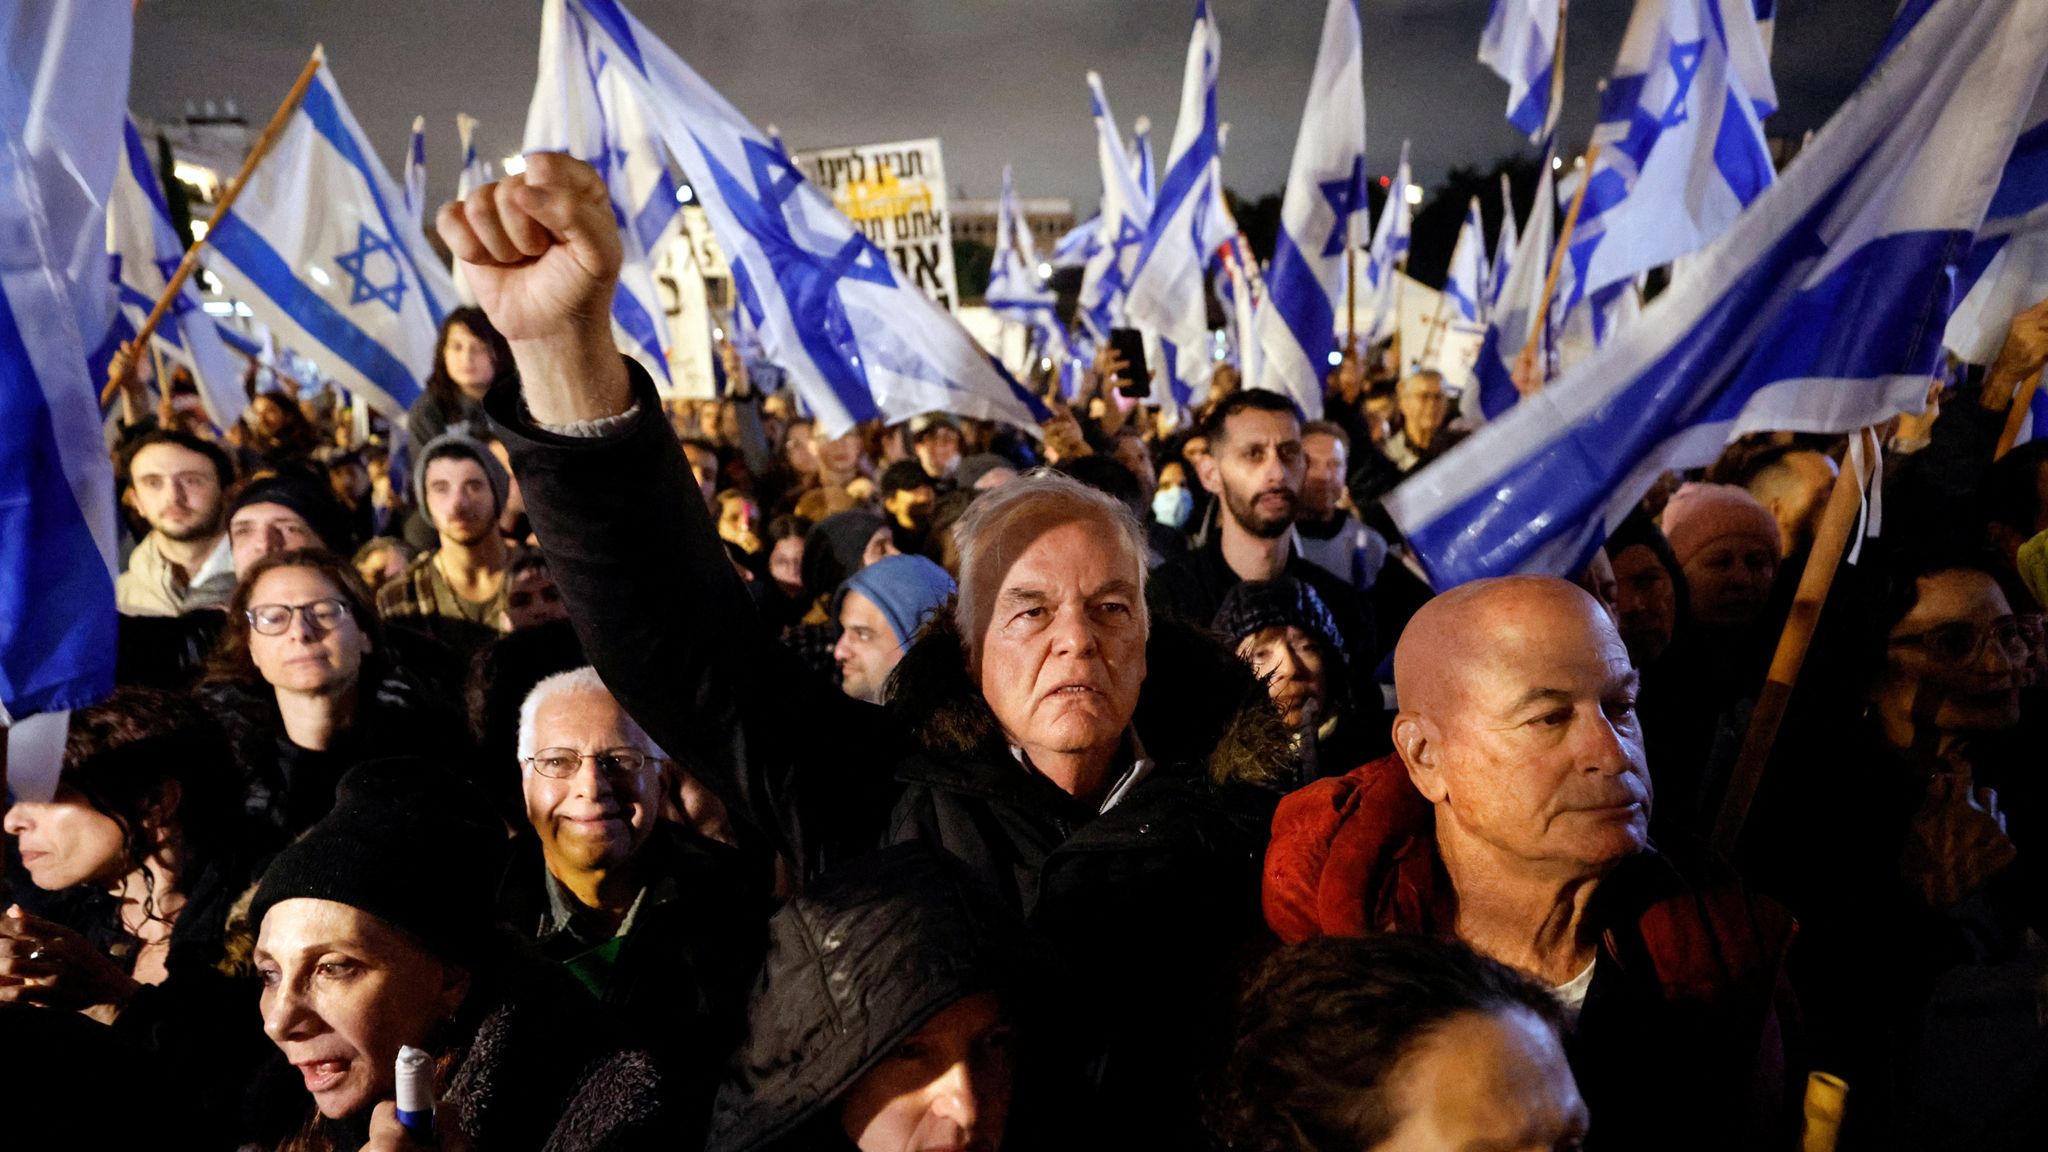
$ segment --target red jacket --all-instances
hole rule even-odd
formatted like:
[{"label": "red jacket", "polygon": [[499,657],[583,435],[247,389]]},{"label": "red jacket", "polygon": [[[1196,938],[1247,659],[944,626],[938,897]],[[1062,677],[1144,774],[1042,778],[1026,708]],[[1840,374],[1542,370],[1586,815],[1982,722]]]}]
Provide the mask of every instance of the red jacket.
[{"label": "red jacket", "polygon": [[[1603,881],[1588,914],[1602,936],[1594,982],[1567,1049],[1592,1114],[1594,1148],[1789,1148],[1796,1140],[1804,1073],[1787,1049],[1787,1034],[1796,1017],[1783,967],[1797,925],[1780,906],[1747,893],[1725,866],[1684,866],[1654,850],[1624,863]],[[1320,780],[1280,801],[1264,866],[1262,900],[1268,925],[1284,941],[1375,932],[1453,933],[1456,901],[1436,847],[1433,806],[1414,788],[1399,757],[1390,755],[1339,777]]]}]

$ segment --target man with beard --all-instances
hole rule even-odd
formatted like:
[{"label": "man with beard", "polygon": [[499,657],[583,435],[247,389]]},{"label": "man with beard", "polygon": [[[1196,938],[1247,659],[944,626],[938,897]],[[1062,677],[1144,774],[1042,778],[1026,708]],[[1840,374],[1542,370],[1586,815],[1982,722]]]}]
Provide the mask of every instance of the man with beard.
[{"label": "man with beard", "polygon": [[1290,576],[1313,588],[1335,618],[1343,645],[1354,669],[1372,669],[1377,652],[1371,619],[1350,583],[1304,558],[1293,530],[1306,468],[1300,417],[1290,399],[1266,390],[1246,390],[1234,393],[1218,404],[1200,430],[1208,449],[1195,465],[1201,485],[1220,500],[1215,529],[1201,548],[1157,568],[1148,587],[1148,600],[1154,613],[1207,627],[1215,618],[1226,594],[1241,581]]},{"label": "man with beard", "polygon": [[465,657],[497,634],[506,608],[507,548],[498,531],[498,519],[508,496],[509,476],[489,449],[460,430],[444,434],[424,448],[415,476],[416,499],[439,535],[441,546],[415,559],[404,575],[383,587],[378,594],[378,611],[387,620],[428,632]]},{"label": "man with beard", "polygon": [[196,609],[223,607],[233,592],[235,575],[225,529],[224,496],[234,477],[231,459],[217,446],[180,431],[159,430],[142,437],[128,450],[124,471],[132,504],[152,529],[130,555],[128,566],[116,582],[118,608],[125,615],[174,617]]}]

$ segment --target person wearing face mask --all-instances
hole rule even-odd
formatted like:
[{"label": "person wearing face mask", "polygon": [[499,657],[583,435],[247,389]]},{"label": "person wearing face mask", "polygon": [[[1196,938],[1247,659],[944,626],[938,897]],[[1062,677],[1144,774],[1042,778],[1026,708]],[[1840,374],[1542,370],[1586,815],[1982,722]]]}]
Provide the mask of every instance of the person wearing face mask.
[{"label": "person wearing face mask", "polygon": [[1611,617],[1586,592],[1561,579],[1529,576],[1473,581],[1435,597],[1414,616],[1396,648],[1395,755],[1301,789],[1280,801],[1266,858],[1263,894],[1267,923],[1283,941],[1404,931],[1449,936],[1549,987],[1572,1022],[1571,1066],[1593,1119],[1587,1149],[1722,1149],[1787,1147],[1796,1137],[1804,1080],[1791,1030],[1797,1018],[1785,967],[1796,925],[1782,907],[1747,892],[1725,865],[1659,851],[1648,840],[1652,793],[1634,706],[1638,678]]},{"label": "person wearing face mask", "polygon": [[518,757],[526,821],[497,892],[501,920],[534,940],[542,954],[561,963],[676,1073],[675,1098],[687,1115],[705,1115],[726,1055],[740,1041],[747,989],[757,968],[767,904],[766,874],[750,878],[738,852],[660,816],[680,772],[621,708],[588,666],[541,679],[521,706]]},{"label": "person wearing face mask", "polygon": [[176,1115],[158,1118],[223,1145],[233,1145],[235,1109],[242,1085],[264,1053],[258,1035],[244,1024],[248,987],[220,972],[229,907],[250,880],[236,783],[226,741],[215,725],[180,695],[127,685],[96,705],[73,712],[60,772],[53,789],[37,795],[29,780],[13,780],[15,799],[0,822],[8,838],[13,905],[0,914],[0,1004],[80,1013],[133,1044]]},{"label": "person wearing face mask", "polygon": [[[1029,1024],[1047,1024],[1026,1006],[1052,973],[1030,969],[1046,962],[1011,909],[956,863],[921,844],[885,849],[823,876],[770,921],[767,958],[751,1004],[747,1037],[719,1094],[708,1152],[1000,1152],[1012,1127],[1025,1127],[1030,1109],[1014,1106],[1024,1048],[1016,1032]],[[1038,1126],[1053,1132],[1063,1128],[1050,1101]]]},{"label": "person wearing face mask", "polygon": [[390,662],[383,630],[362,583],[347,563],[322,550],[297,550],[268,555],[249,569],[230,604],[226,628],[198,692],[201,700],[228,732],[241,778],[247,811],[262,830],[261,840],[274,848],[307,827],[331,807],[335,782],[348,767],[364,758],[408,752],[463,758],[468,750],[459,719],[438,706]]},{"label": "person wearing face mask", "polygon": [[1179,461],[1169,461],[1160,469],[1157,485],[1150,505],[1153,521],[1166,527],[1185,531],[1194,506],[1194,496],[1188,486],[1185,468]]},{"label": "person wearing face mask", "polygon": [[495,925],[490,893],[507,854],[503,825],[478,795],[432,760],[380,759],[353,768],[341,781],[332,810],[269,863],[247,913],[256,937],[250,958],[261,985],[258,1007],[265,1033],[304,1083],[302,1122],[274,1146],[282,1151],[425,1148],[405,1134],[395,1114],[395,1063],[402,1046],[422,1049],[432,1061],[436,1128],[458,1145],[484,1152],[519,1149],[675,1146],[678,1137],[664,1073],[648,1052],[634,1048],[566,970],[528,955]]}]

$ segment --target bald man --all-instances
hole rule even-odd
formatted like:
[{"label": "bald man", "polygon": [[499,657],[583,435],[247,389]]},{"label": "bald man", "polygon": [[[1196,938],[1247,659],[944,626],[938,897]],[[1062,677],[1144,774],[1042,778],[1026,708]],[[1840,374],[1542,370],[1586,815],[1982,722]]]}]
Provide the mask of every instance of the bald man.
[{"label": "bald man", "polygon": [[1395,754],[1301,790],[1280,802],[1265,865],[1262,897],[1269,926],[1284,940],[1393,931],[1452,936],[1548,985],[1574,1021],[1573,1066],[1593,1116],[1591,1148],[1767,1148],[1795,1136],[1802,1069],[1788,1068],[1780,1023],[1789,1004],[1782,967],[1794,926],[1782,909],[1747,894],[1723,866],[1674,859],[1649,846],[1650,780],[1634,710],[1637,677],[1611,616],[1579,586],[1548,577],[1512,577],[1463,585],[1427,603],[1396,646]]}]

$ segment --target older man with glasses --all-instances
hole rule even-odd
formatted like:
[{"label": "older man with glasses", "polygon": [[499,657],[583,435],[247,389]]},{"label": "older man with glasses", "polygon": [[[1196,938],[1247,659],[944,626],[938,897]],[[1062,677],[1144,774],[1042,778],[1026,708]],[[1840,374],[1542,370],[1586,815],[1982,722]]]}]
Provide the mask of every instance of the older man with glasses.
[{"label": "older man with glasses", "polygon": [[498,896],[502,919],[533,939],[639,1034],[634,1039],[662,1053],[679,1076],[691,1116],[706,1112],[724,1055],[742,1035],[747,992],[762,946],[768,909],[765,871],[748,869],[737,852],[662,816],[678,770],[618,704],[593,669],[586,667],[545,678],[528,694],[521,709],[518,750],[523,797],[532,835],[521,835]]}]

